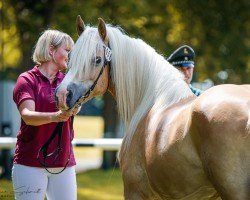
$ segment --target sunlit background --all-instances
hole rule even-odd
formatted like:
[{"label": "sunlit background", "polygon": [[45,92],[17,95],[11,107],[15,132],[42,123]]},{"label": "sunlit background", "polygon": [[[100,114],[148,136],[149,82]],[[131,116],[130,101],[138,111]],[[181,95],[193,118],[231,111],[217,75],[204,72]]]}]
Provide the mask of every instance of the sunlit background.
[{"label": "sunlit background", "polygon": [[[88,0],[84,1],[62,0],[0,0],[0,136],[10,136],[15,137],[19,126],[19,115],[12,101],[12,89],[19,74],[33,67],[31,57],[35,43],[42,32],[47,29],[58,29],[71,35],[73,39],[77,40],[75,21],[77,14],[81,15],[86,24],[97,25],[97,17],[102,17],[106,22],[116,26],[120,26],[129,36],[140,38],[155,48],[158,52],[166,57],[170,55],[175,49],[184,44],[190,45],[196,53],[195,64],[195,72],[193,80],[193,85],[200,88],[205,89],[214,85],[225,83],[248,84],[250,79],[250,0],[202,0],[190,0],[186,1],[180,0],[142,0],[138,1],[132,0],[121,1],[117,0]],[[75,151],[78,163],[78,199],[122,199],[122,182],[119,167],[116,162],[116,152],[104,152],[100,149],[90,148],[76,148]],[[100,138],[119,137],[123,136],[120,120],[117,116],[115,104],[111,96],[105,95],[93,100],[83,107],[76,119],[74,125],[77,138]],[[6,175],[4,167],[13,154],[13,150],[0,150],[0,200],[5,191],[11,196],[12,187],[9,174]],[[100,195],[96,197],[98,189]],[[87,171],[91,169],[97,171]]]}]

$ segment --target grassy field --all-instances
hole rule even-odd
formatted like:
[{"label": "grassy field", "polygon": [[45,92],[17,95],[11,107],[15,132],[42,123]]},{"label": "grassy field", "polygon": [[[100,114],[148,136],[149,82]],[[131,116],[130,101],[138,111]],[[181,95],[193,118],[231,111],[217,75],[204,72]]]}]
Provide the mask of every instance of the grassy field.
[{"label": "grassy field", "polygon": [[[95,169],[82,172],[77,174],[77,192],[78,200],[123,200],[123,188],[121,174],[119,169],[104,170]],[[103,138],[103,119],[99,117],[89,117],[77,116],[74,122],[75,138]],[[74,149],[75,154],[77,162],[86,162],[90,159],[102,159],[102,150],[94,148],[81,148],[79,147]],[[14,199],[12,185],[11,181],[5,180],[0,180],[0,200]]]},{"label": "grassy field", "polygon": [[122,200],[123,198],[123,188],[121,176],[120,171],[116,169],[117,170],[109,170],[105,171],[97,170],[91,170],[81,174],[77,175],[78,193],[78,200]]}]

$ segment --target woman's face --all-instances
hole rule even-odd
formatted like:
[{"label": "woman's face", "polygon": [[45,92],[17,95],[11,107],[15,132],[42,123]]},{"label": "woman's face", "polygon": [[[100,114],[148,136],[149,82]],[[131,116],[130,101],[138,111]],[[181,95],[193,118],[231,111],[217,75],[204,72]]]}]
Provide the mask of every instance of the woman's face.
[{"label": "woman's face", "polygon": [[58,47],[58,48],[53,50],[52,55],[52,61],[54,61],[57,66],[58,66],[59,70],[63,70],[67,69],[67,65],[69,57],[69,54],[71,49],[69,48],[67,48],[66,44],[63,44]]}]

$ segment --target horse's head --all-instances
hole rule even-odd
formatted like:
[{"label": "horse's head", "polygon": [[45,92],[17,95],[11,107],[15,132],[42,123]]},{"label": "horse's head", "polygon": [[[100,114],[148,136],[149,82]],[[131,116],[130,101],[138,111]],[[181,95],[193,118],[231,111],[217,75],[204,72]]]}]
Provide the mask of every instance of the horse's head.
[{"label": "horse's head", "polygon": [[55,94],[57,103],[59,109],[64,110],[70,109],[80,105],[80,104],[85,102],[96,96],[101,95],[106,92],[109,86],[109,69],[111,58],[111,50],[108,44],[107,29],[104,21],[100,17],[98,27],[99,28],[85,27],[84,22],[79,15],[77,18],[77,30],[79,37],[71,53],[69,64],[69,69],[64,79],[57,89]]}]

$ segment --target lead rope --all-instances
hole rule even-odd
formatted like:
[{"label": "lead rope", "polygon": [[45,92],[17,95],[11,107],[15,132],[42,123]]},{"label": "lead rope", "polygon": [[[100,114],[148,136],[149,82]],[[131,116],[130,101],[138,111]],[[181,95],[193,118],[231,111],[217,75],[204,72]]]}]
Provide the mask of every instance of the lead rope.
[{"label": "lead rope", "polygon": [[[64,124],[64,122],[58,122],[54,130],[49,138],[45,143],[39,150],[37,155],[37,159],[40,164],[45,168],[45,170],[51,174],[58,174],[63,172],[66,168],[70,160],[71,154],[72,153],[71,150],[72,146],[71,144],[71,140],[73,128],[73,123],[74,117],[72,117],[71,120],[70,126],[69,145],[69,153],[68,158],[65,165],[64,165],[63,169],[58,172],[53,172],[48,169],[49,167],[47,166],[46,159],[55,155],[55,157],[52,164],[54,164],[57,160],[59,157],[60,152],[62,151],[61,144],[62,136],[62,132]],[[58,136],[57,146],[55,150],[51,153],[48,154],[48,149],[51,143],[56,136]],[[42,160],[40,159],[40,155],[42,152]]]}]

